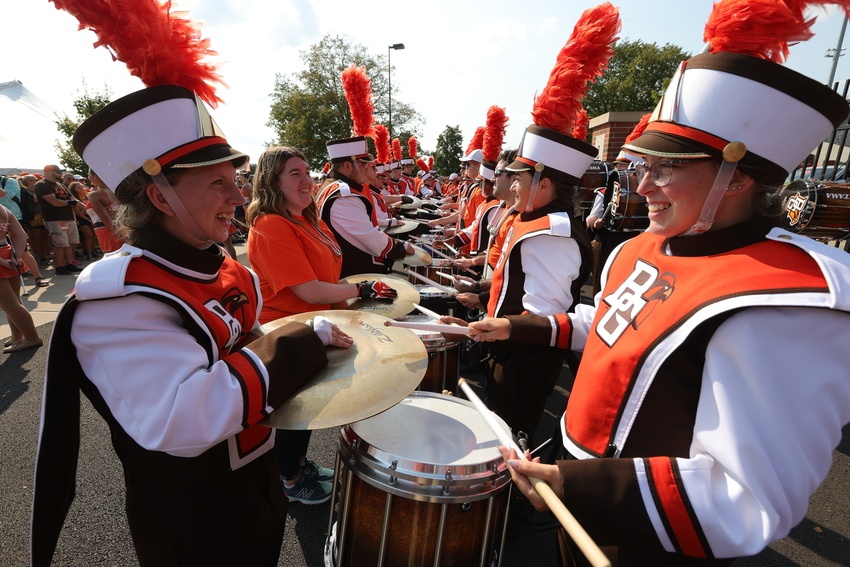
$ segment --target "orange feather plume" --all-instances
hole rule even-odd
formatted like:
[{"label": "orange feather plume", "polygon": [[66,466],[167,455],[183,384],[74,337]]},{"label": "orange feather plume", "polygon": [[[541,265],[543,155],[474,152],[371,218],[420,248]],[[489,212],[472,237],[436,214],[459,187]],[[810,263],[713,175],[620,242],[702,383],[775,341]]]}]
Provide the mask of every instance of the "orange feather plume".
[{"label": "orange feather plume", "polygon": [[428,156],[427,162],[429,171],[433,168],[434,158],[433,156]]},{"label": "orange feather plume", "polygon": [[486,131],[486,127],[481,126],[477,127],[469,144],[466,150],[466,155],[477,149],[482,149],[484,136]]},{"label": "orange feather plume", "polygon": [[326,162],[323,167],[322,169],[322,173],[325,174],[329,173],[331,166],[330,162]]},{"label": "orange feather plume", "polygon": [[203,61],[206,57],[218,55],[210,47],[210,39],[201,39],[200,24],[186,18],[186,12],[171,12],[171,2],[155,0],[51,0],[57,8],[69,12],[80,22],[79,29],[90,29],[99,37],[94,47],[105,46],[116,60],[123,62],[134,76],[138,76],[146,86],[178,85],[193,91],[214,108],[221,100],[217,95],[214,83],[224,84],[217,72],[217,65]]},{"label": "orange feather plume", "polygon": [[491,163],[496,163],[502,147],[508,121],[504,108],[493,105],[488,110],[482,148],[483,152],[484,160]]},{"label": "orange feather plume", "polygon": [[629,143],[634,140],[641,136],[644,132],[649,122],[651,116],[650,112],[646,114],[644,114],[638,123],[634,128],[630,134],[625,138],[625,143]]},{"label": "orange feather plume", "polygon": [[715,4],[704,30],[704,40],[708,43],[710,52],[730,52],[754,56],[782,64],[789,54],[789,42],[805,41],[814,36],[810,29],[815,19],[805,19],[802,13],[804,6],[799,2],[784,2],[780,0],[721,0]]},{"label": "orange feather plume", "polygon": [[352,65],[343,71],[341,77],[343,90],[350,109],[354,135],[374,137],[374,125],[371,82],[364,68]]},{"label": "orange feather plume", "polygon": [[546,86],[536,98],[532,110],[533,121],[537,125],[569,135],[573,130],[581,106],[580,102],[587,92],[589,84],[604,72],[614,51],[611,45],[618,39],[617,34],[620,30],[619,12],[611,3],[607,2],[598,6],[584,11],[569,38],[559,54]]},{"label": "orange feather plume", "polygon": [[416,160],[416,164],[419,169],[423,171],[428,172],[430,171],[430,168],[423,158],[419,158],[417,159]]},{"label": "orange feather plume", "polygon": [[399,138],[394,138],[392,141],[392,156],[393,154],[392,160],[397,161],[402,159],[402,151],[401,144]]},{"label": "orange feather plume", "polygon": [[386,164],[391,161],[391,155],[389,139],[389,132],[386,126],[382,124],[374,126],[374,138],[377,163]]},{"label": "orange feather plume", "polygon": [[410,159],[416,159],[417,155],[417,140],[415,136],[411,136],[408,140],[408,155]]}]

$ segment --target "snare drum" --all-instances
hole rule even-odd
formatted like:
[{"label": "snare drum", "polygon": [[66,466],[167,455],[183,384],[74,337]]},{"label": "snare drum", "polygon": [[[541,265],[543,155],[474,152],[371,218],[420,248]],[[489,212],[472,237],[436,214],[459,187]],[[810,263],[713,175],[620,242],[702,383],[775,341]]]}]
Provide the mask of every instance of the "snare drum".
[{"label": "snare drum", "polygon": [[[451,392],[457,392],[459,376],[459,355],[461,342],[448,341],[441,333],[414,329],[413,331],[425,345],[428,358],[428,365],[425,375],[416,390],[440,393],[447,390]],[[422,315],[408,315],[394,319],[398,321],[425,322],[433,322],[429,317]]]},{"label": "snare drum", "polygon": [[628,170],[619,172],[619,188],[615,185],[611,199],[603,217],[606,229],[613,232],[644,232],[649,226],[648,210],[645,197],[636,193],[639,182],[636,172]]},{"label": "snare drum", "polygon": [[[422,285],[416,285],[415,287],[419,293],[420,297],[420,305],[441,315],[455,316],[455,312],[458,306],[458,303],[454,296],[434,286]],[[451,288],[451,285],[446,286]]]},{"label": "snare drum", "polygon": [[[409,269],[416,273],[421,275],[431,280],[447,287],[452,287],[452,282],[439,276],[438,272],[454,275],[456,270],[452,260],[441,258],[434,258],[431,264],[426,266],[410,266]],[[409,282],[419,286],[424,282],[412,275],[408,275]]]},{"label": "snare drum", "polygon": [[809,180],[796,180],[785,186],[780,194],[784,213],[782,226],[787,230],[803,234],[819,240],[835,240],[844,239],[850,236],[850,186],[846,183],[824,182],[813,182]]},{"label": "snare drum", "polygon": [[339,492],[338,511],[335,515],[336,490],[333,499],[324,556],[326,567],[388,566],[477,565],[482,567],[500,564],[506,527],[509,474],[498,450],[498,440],[471,403],[463,399],[426,392],[413,392],[409,397],[381,414],[341,428],[336,465]]}]

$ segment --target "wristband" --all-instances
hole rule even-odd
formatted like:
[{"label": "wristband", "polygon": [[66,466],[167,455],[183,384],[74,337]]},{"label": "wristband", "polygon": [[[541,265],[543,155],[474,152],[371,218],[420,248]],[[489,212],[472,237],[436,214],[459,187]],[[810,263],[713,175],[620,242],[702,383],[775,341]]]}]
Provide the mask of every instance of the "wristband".
[{"label": "wristband", "polygon": [[476,282],[474,286],[474,290],[476,293],[480,293],[481,291],[481,287],[480,282]]}]

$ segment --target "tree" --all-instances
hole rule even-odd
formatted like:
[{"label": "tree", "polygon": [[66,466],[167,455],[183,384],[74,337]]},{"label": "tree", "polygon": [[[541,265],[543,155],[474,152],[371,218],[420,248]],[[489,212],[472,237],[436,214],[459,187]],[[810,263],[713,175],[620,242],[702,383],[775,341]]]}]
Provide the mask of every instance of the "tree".
[{"label": "tree", "polygon": [[458,170],[460,163],[460,158],[463,157],[462,142],[462,134],[459,125],[448,126],[440,134],[437,139],[437,147],[434,154],[434,169],[438,171],[441,175],[447,175]]},{"label": "tree", "polygon": [[666,44],[662,47],[641,41],[631,41],[627,39],[614,44],[615,54],[609,62],[608,69],[605,74],[594,82],[582,102],[589,116],[594,117],[608,112],[627,111],[650,111],[655,107],[679,64],[691,56],[676,45]]},{"label": "tree", "polygon": [[64,140],[57,140],[55,144],[63,169],[82,175],[87,175],[88,168],[82,159],[72,147],[72,138],[80,124],[111,102],[111,90],[105,86],[103,92],[89,93],[85,82],[83,82],[83,93],[73,103],[77,116],[75,121],[66,115],[55,122],[58,130],[64,136]]},{"label": "tree", "polygon": [[[287,76],[277,73],[268,124],[278,134],[275,143],[297,147],[305,153],[312,169],[320,169],[327,159],[325,143],[329,140],[351,137],[352,122],[340,79],[343,70],[352,64],[365,68],[371,82],[376,123],[386,123],[389,101],[386,56],[371,57],[363,45],[350,43],[342,37],[326,35],[320,42],[300,54],[307,69]],[[421,117],[408,105],[392,96],[393,121],[392,130],[395,136],[404,129],[409,130],[421,121]]]}]

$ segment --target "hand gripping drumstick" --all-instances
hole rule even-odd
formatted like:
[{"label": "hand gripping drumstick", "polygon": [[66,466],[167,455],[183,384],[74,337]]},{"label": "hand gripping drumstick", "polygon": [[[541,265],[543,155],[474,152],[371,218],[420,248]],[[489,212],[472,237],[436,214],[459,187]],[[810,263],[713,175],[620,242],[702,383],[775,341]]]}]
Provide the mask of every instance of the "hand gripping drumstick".
[{"label": "hand gripping drumstick", "polygon": [[[534,477],[528,477],[534,488],[544,501],[566,531],[584,554],[593,567],[610,567],[611,563],[550,487],[545,481]],[[459,385],[498,439],[500,444],[514,449],[520,457],[524,459],[524,452],[514,441],[512,437],[493,416],[491,412],[472,389],[464,378],[459,379]]]},{"label": "hand gripping drumstick", "polygon": [[414,270],[408,269],[405,271],[410,275],[417,279],[446,293],[453,296],[459,293],[455,289],[444,286],[439,283],[413,271]]}]

